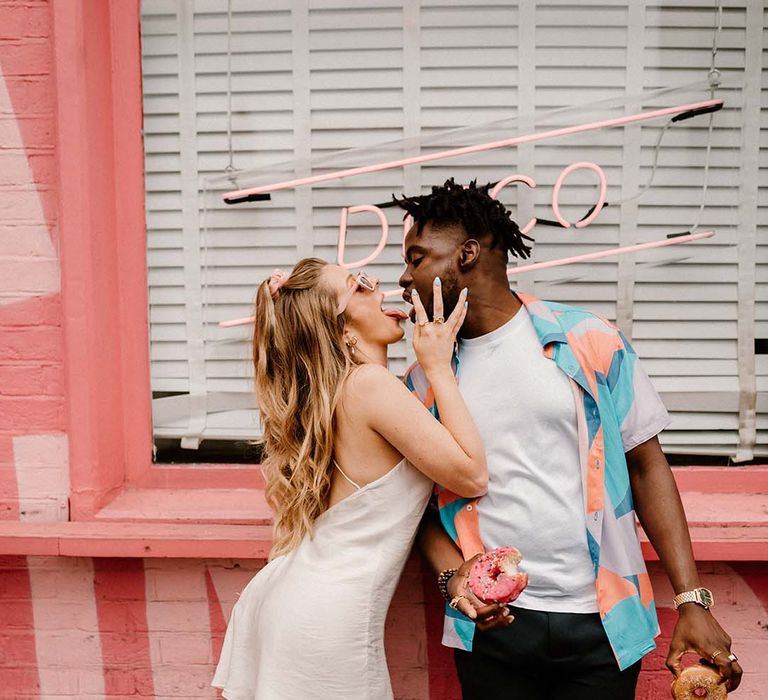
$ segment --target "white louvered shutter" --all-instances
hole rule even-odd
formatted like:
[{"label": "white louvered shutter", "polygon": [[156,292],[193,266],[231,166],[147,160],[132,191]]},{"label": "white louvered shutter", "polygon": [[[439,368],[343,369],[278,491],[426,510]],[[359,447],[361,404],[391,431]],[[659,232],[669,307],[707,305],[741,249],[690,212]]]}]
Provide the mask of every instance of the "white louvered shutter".
[{"label": "white louvered shutter", "polygon": [[[330,157],[331,169],[512,136],[561,121],[563,125],[707,98],[706,92],[670,93],[643,104],[627,102],[626,96],[706,79],[712,38],[713,4],[704,0],[669,3],[604,2],[435,2],[308,0],[270,2],[234,1],[230,57],[227,36],[227,3],[222,0],[143,0],[142,14],[153,390],[156,394],[156,434],[175,437],[242,438],[259,434],[249,370],[249,334],[247,328],[220,328],[219,321],[250,315],[255,285],[275,267],[287,268],[306,254],[335,260],[340,206],[387,201],[392,193],[416,193],[451,176],[490,182],[517,171],[533,176],[540,186],[532,192],[519,185],[499,195],[523,223],[532,215],[553,219],[549,202],[554,181],[564,166],[581,159],[597,162],[607,174],[609,205],[586,230],[535,227],[534,262],[657,239],[687,230],[697,221],[706,154],[708,116],[676,124],[665,133],[653,187],[637,200],[616,206],[647,181],[662,120],[385,172],[275,193],[269,202],[224,206],[219,195],[236,185],[221,181],[229,161],[227,71],[231,63],[231,124],[235,168],[260,173],[238,175],[237,186],[304,176],[312,163],[346,148],[369,148],[369,152]],[[764,242],[766,200],[766,104],[759,87],[765,72],[761,33],[749,29],[765,17],[747,2],[725,2],[718,57],[726,109],[714,116],[708,193],[699,228],[715,228],[717,237],[690,245],[518,275],[513,284],[540,297],[587,307],[615,320],[629,336],[675,418],[662,440],[669,452],[734,455],[756,429],[757,452],[768,453],[766,402],[768,361],[746,351],[753,338],[768,338],[768,246]],[[401,272],[399,214],[389,209],[390,245],[367,269],[392,288]],[[570,176],[560,198],[565,215],[576,221],[594,201],[594,176],[582,171]],[[370,214],[351,218],[347,260],[368,255],[379,236]],[[402,373],[410,359],[405,342],[391,350],[391,369]],[[552,117],[551,110],[611,99],[614,104]],[[756,387],[757,421],[743,420]]]}]

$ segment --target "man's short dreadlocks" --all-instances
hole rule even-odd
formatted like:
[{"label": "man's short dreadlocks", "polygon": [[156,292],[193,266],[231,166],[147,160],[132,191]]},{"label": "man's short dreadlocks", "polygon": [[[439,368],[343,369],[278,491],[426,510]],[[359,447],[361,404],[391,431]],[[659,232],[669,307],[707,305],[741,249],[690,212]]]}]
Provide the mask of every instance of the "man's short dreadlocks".
[{"label": "man's short dreadlocks", "polygon": [[430,194],[399,198],[393,196],[394,202],[412,217],[420,234],[427,222],[439,227],[460,224],[470,237],[480,237],[487,233],[492,235],[492,248],[499,248],[511,252],[514,257],[529,258],[531,248],[525,244],[524,239],[532,241],[533,239],[521,233],[517,223],[511,219],[511,213],[496,199],[488,196],[492,183],[478,187],[474,179],[467,188],[454,182],[454,178],[450,178],[441,186],[433,186]]}]

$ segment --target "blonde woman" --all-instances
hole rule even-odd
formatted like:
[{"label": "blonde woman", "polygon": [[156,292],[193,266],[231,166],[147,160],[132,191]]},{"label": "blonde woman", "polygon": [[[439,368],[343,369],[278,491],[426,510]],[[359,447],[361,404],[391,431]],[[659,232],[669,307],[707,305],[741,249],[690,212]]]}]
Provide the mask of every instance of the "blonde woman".
[{"label": "blonde woman", "polygon": [[482,442],[460,394],[450,366],[455,339],[466,312],[466,290],[450,317],[444,320],[439,278],[435,280],[433,323],[416,297],[415,353],[432,386],[442,422],[438,422],[386,367],[387,346],[403,338],[403,312],[383,310],[377,279],[314,259],[304,259],[287,275],[276,273],[257,288],[253,353],[257,393],[264,433],[266,497],[275,514],[274,542],[269,562],[244,589],[233,610],[213,684],[230,700],[386,699],[392,696],[383,643],[385,616],[435,480],[463,497],[479,496],[487,490],[487,469]]}]

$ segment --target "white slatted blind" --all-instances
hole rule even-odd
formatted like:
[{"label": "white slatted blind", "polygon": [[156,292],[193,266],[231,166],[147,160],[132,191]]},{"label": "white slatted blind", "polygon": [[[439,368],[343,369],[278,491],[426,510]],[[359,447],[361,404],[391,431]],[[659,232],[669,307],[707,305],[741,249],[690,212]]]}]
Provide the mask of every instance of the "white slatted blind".
[{"label": "white slatted blind", "polygon": [[[288,268],[306,254],[334,260],[340,206],[387,201],[392,193],[415,193],[450,176],[490,182],[517,171],[536,177],[538,189],[508,189],[501,196],[522,224],[532,215],[553,219],[549,203],[553,183],[564,166],[580,160],[593,160],[607,172],[609,206],[587,230],[535,228],[534,261],[654,240],[689,229],[698,219],[708,139],[708,116],[676,124],[664,134],[654,186],[639,199],[616,206],[648,180],[662,120],[609,130],[275,193],[270,202],[224,206],[219,195],[234,186],[220,180],[229,161],[227,132],[230,122],[238,186],[307,175],[313,162],[347,148],[369,148],[369,152],[332,157],[332,169],[527,133],[546,124],[565,125],[707,98],[706,91],[668,93],[641,104],[626,97],[707,78],[715,4],[704,0],[640,3],[627,0],[510,2],[503,0],[476,2],[380,0],[281,0],[269,3],[232,0],[232,35],[228,43],[226,0],[144,0],[142,6],[147,211],[152,366],[157,435],[241,438],[259,434],[250,383],[248,330],[220,328],[217,322],[249,315],[255,285],[276,266]],[[545,298],[585,306],[614,319],[631,338],[673,414],[674,424],[663,436],[667,451],[729,455],[747,456],[754,431],[758,453],[768,453],[768,360],[753,353],[754,338],[768,338],[768,245],[765,236],[768,107],[764,42],[764,10],[744,1],[727,0],[717,58],[724,85],[716,93],[727,105],[713,120],[708,190],[700,227],[717,229],[717,237],[693,245],[519,275],[516,286]],[[399,213],[389,209],[390,245],[368,269],[393,287],[401,269]],[[560,196],[566,216],[577,220],[594,200],[594,177],[576,172]],[[368,254],[379,236],[369,214],[351,219],[348,260]],[[405,342],[391,351],[391,369],[401,373],[410,360]],[[613,104],[551,116],[551,110],[600,100]],[[499,120],[498,124],[458,133],[445,132]],[[231,111],[228,117],[228,69],[231,64]]]}]

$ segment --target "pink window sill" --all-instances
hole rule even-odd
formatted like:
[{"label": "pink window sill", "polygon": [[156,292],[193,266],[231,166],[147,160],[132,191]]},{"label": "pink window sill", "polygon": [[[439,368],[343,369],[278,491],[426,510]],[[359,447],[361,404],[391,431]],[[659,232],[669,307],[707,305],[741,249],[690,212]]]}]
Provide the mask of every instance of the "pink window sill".
[{"label": "pink window sill", "polygon": [[[271,515],[261,488],[186,489],[169,488],[125,489],[90,521],[58,522],[0,521],[0,554],[77,556],[215,558],[265,559],[271,544]],[[767,465],[739,468],[687,467],[674,470],[685,508],[697,560],[734,561],[768,561],[768,469]],[[647,561],[659,558],[641,531],[642,550]]]}]

